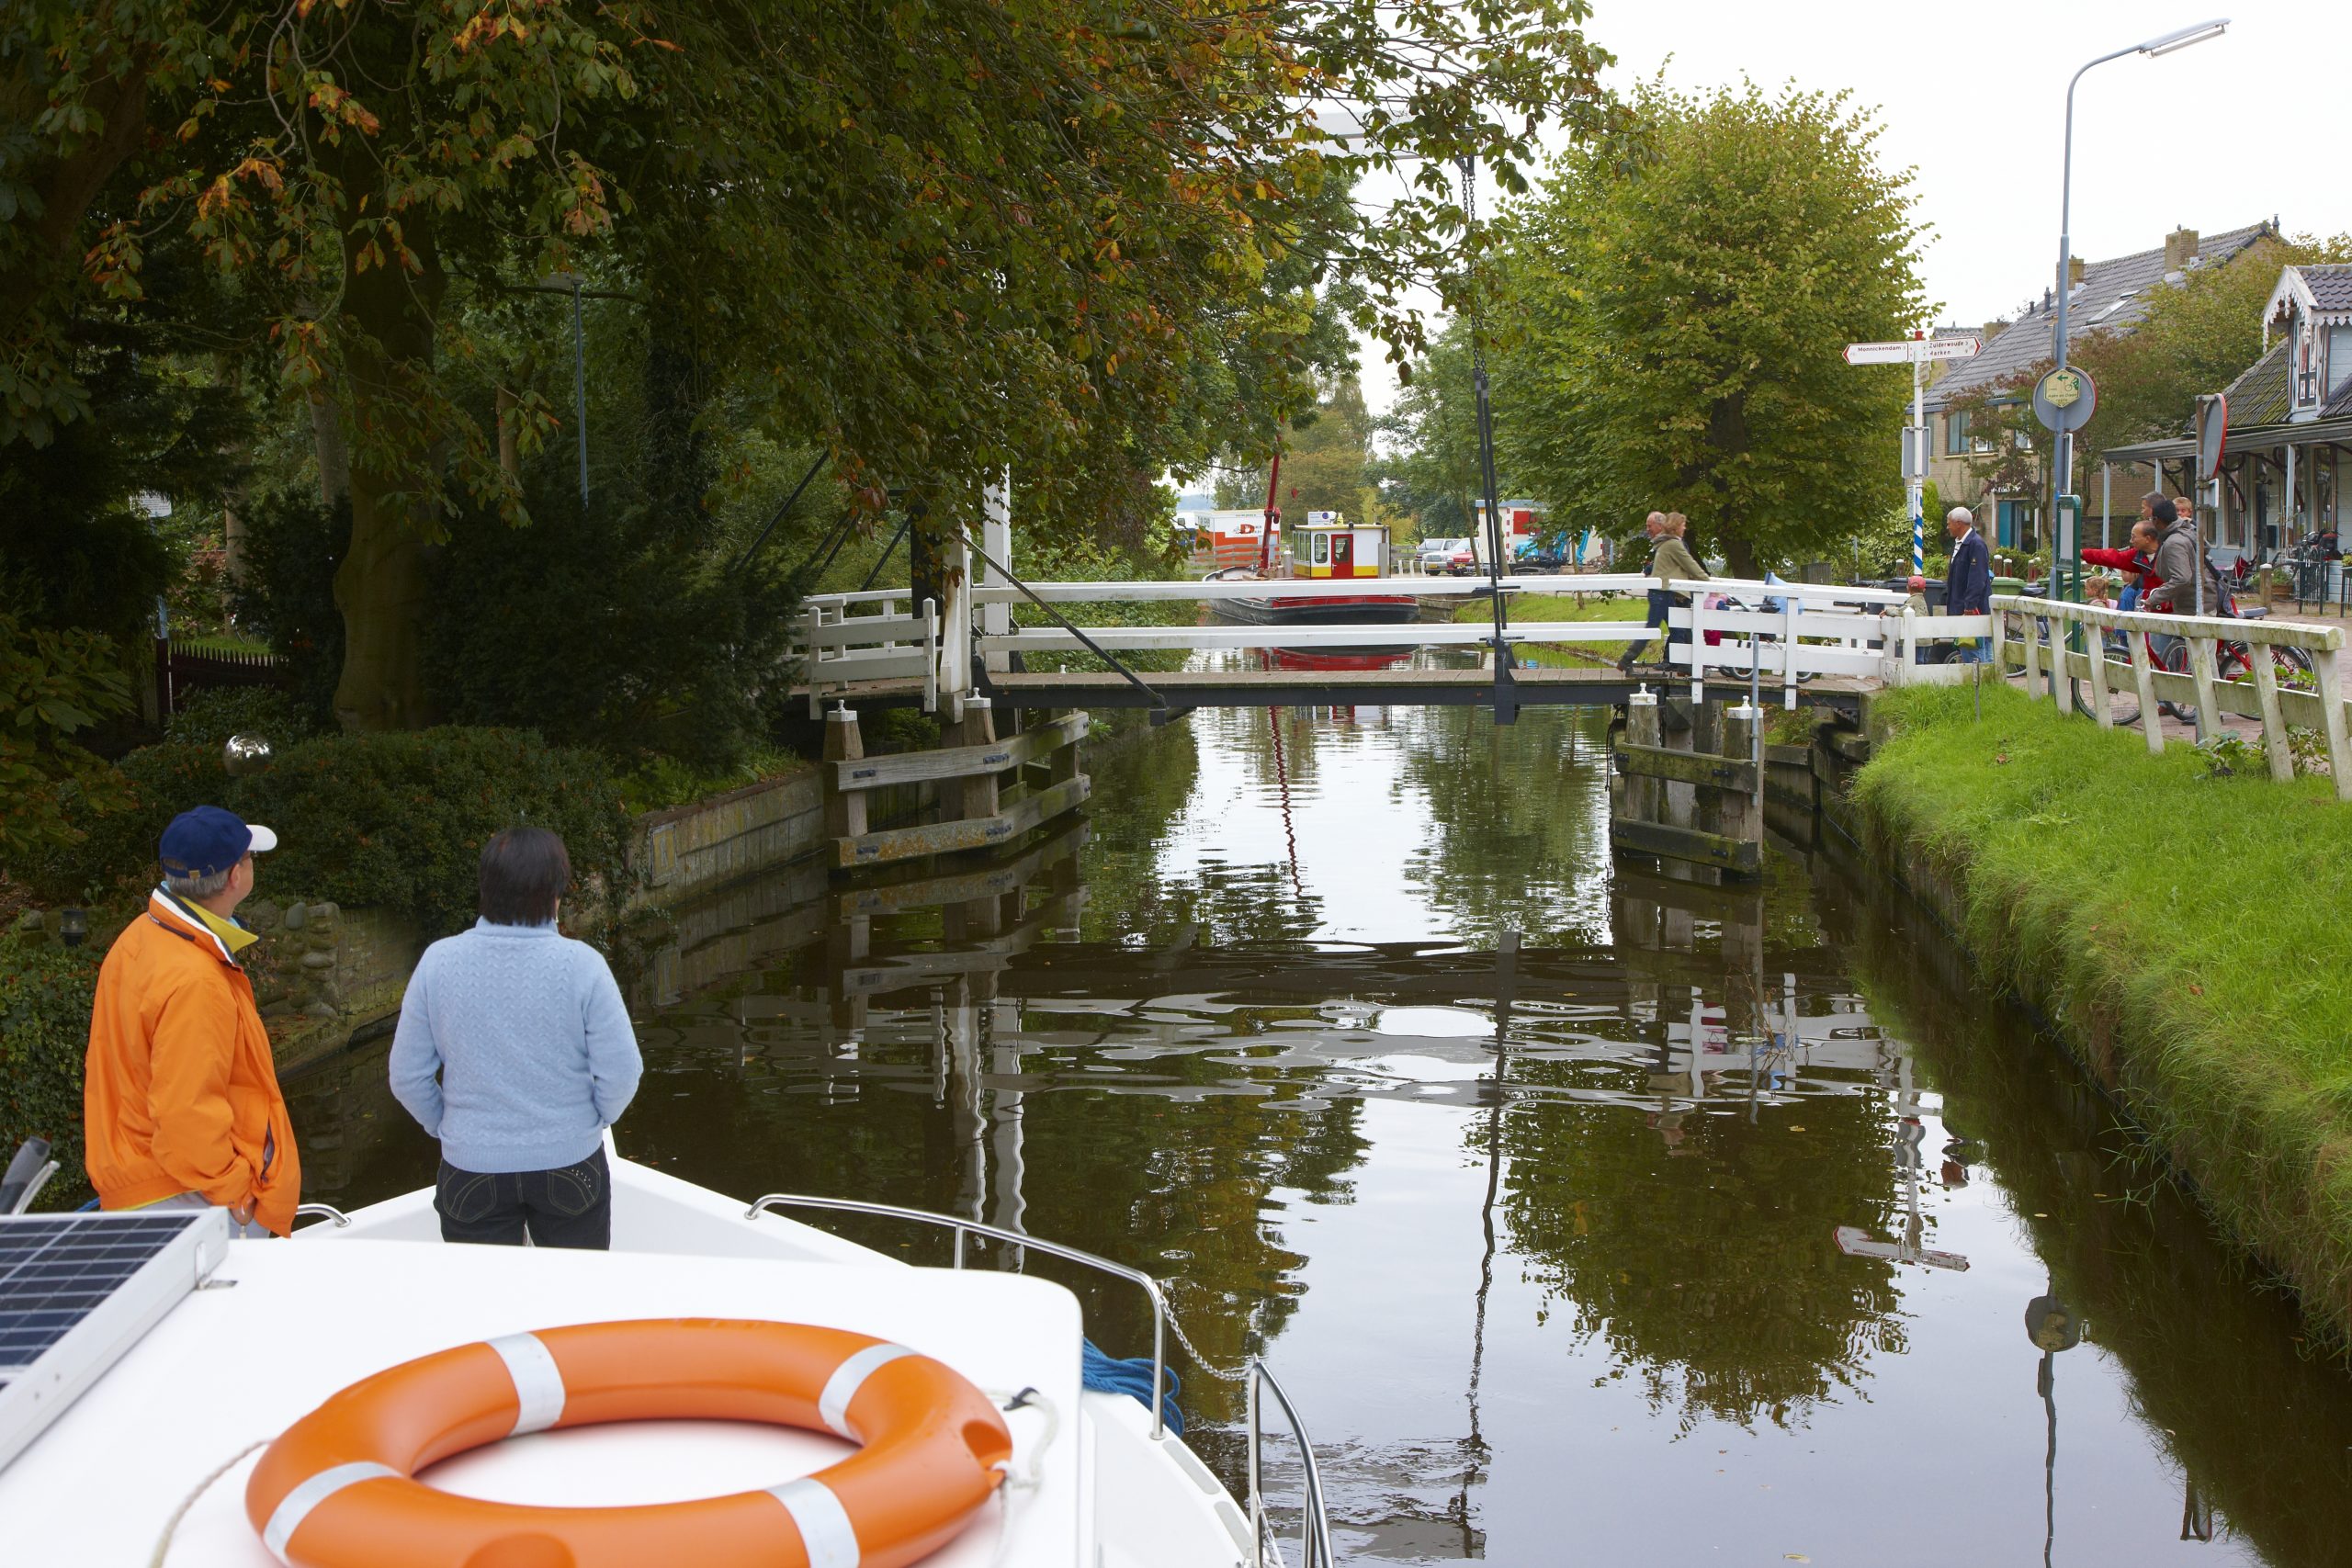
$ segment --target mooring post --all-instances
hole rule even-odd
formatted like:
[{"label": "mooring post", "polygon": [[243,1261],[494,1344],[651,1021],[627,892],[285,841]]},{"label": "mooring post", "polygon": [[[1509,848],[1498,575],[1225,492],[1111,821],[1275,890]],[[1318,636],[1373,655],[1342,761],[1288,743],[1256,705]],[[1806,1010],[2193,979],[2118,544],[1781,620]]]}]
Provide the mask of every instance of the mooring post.
[{"label": "mooring post", "polygon": [[[829,765],[823,769],[822,788],[827,832],[835,839],[862,837],[867,830],[867,803],[865,791],[842,788],[838,778],[839,770]],[[827,713],[822,752],[824,763],[863,760],[864,754],[858,716],[845,705],[838,705]]]},{"label": "mooring post", "polygon": [[[942,794],[955,793],[952,819],[975,820],[997,816],[1000,807],[999,777],[994,773],[979,773],[946,782]],[[943,727],[945,745],[958,747],[985,746],[996,740],[991,699],[975,696],[966,698],[961,717]]]},{"label": "mooring post", "polygon": [[[1725,837],[1760,842],[1762,835],[1759,795],[1736,789],[1724,788],[1704,792],[1714,796],[1718,827],[1713,829]],[[1724,715],[1721,755],[1731,761],[1756,764],[1758,789],[1761,782],[1760,709],[1743,703]]]},{"label": "mooring post", "polygon": [[[1633,745],[1656,748],[1661,744],[1661,728],[1657,695],[1644,686],[1628,696],[1626,738]],[[1647,822],[1659,821],[1657,796],[1659,783],[1645,775],[1628,773],[1623,779],[1625,815],[1634,819]]]}]

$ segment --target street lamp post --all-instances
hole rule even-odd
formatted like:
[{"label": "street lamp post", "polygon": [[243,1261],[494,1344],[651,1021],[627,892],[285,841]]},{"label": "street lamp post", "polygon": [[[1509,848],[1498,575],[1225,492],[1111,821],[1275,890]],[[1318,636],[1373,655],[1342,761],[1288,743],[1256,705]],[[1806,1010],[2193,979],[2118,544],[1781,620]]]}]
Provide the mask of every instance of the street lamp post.
[{"label": "street lamp post", "polygon": [[[2153,59],[2222,35],[2231,20],[2218,17],[2098,56],[2081,66],[2070,80],[2067,93],[2062,164],[2062,217],[2053,322],[2053,356],[2056,370],[2064,370],[2068,364],[2068,336],[2071,204],[2071,147],[2075,90],[2082,75],[2095,66],[2135,52]],[[2052,586],[2055,587],[2062,569],[2056,529],[2060,497],[2065,495],[2071,479],[2072,432],[2061,430],[2054,434],[2052,521]]]}]

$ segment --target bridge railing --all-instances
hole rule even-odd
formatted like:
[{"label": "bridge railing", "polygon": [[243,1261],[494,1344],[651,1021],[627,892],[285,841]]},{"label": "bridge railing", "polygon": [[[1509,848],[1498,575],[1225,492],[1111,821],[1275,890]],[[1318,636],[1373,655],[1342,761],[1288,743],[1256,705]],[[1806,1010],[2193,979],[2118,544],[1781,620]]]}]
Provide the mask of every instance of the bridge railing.
[{"label": "bridge railing", "polygon": [[[1688,672],[1695,689],[1710,677],[1770,674],[1791,707],[1803,682],[1828,675],[1900,682],[1953,678],[1914,659],[1922,640],[1987,635],[1985,617],[1908,617],[1902,593],[1869,588],[1717,578],[1693,604],[1669,608],[1668,627],[1689,633],[1687,640],[1652,641],[1646,654]],[[1465,620],[1271,625],[1224,622],[1175,626],[1046,626],[965,633],[963,645],[986,657],[1086,651],[1267,649],[1481,648],[1493,639],[1492,626],[1480,617]],[[941,675],[959,638],[927,603],[918,610],[901,590],[811,596],[796,639],[813,707],[822,694],[864,680],[925,678],[927,708],[955,681]],[[1096,604],[1215,604],[1232,600],[1472,599],[1492,592],[1484,579],[1388,579],[1070,581],[973,585],[960,592],[968,619],[984,627],[990,609],[1033,600],[1055,606]],[[1645,594],[1657,581],[1635,573],[1510,576],[1500,582],[1506,594],[1628,595],[1623,617],[1602,620],[1509,620],[1504,637],[1509,646],[1623,644],[1659,637],[1647,624]]]},{"label": "bridge railing", "polygon": [[[2137,694],[2148,749],[2160,755],[2165,743],[2156,712],[2160,700],[2195,705],[2200,736],[2211,734],[2222,713],[2257,718],[2269,773],[2279,781],[2294,776],[2295,729],[2313,731],[2323,739],[2338,798],[2352,800],[2352,752],[2339,667],[2343,628],[2290,622],[2144,614],[2023,596],[1996,595],[1991,633],[1996,669],[2023,668],[2027,694],[2050,699],[2064,713],[2076,707],[2076,681],[2088,681],[2090,715],[2102,728],[2113,726],[2110,694],[2128,682]],[[2180,638],[2187,648],[2188,673],[2157,669],[2148,640],[2151,637]],[[2124,659],[2109,645],[2109,632],[2121,635]],[[2222,674],[2222,649],[2229,649],[2232,676]]]}]

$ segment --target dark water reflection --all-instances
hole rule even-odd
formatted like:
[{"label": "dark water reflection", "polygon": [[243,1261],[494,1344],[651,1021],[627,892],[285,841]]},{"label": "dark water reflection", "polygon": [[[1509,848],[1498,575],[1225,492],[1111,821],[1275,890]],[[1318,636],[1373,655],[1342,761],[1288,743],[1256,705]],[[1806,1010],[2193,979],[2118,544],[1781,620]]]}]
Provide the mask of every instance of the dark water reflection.
[{"label": "dark water reflection", "polygon": [[[625,1150],[729,1193],[800,1189],[954,1211],[1096,1250],[1161,1274],[1193,1339],[1216,1362],[1263,1348],[1303,1407],[1323,1450],[1343,1559],[1363,1562],[1838,1563],[2345,1563],[2352,1551],[2352,1382],[2307,1358],[2296,1316],[2228,1262],[2198,1213],[2141,1165],[2107,1112],[2007,1010],[1983,1002],[1932,934],[1832,857],[1779,858],[1760,891],[1718,891],[1610,869],[1600,716],[1534,712],[1506,731],[1470,712],[1207,713],[1096,758],[1093,820],[954,885],[844,893],[791,875],[688,916],[637,982],[649,1077],[620,1133]],[[316,1196],[359,1202],[422,1182],[432,1159],[363,1055],[304,1080],[296,1093]],[[1182,1362],[1197,1444],[1238,1481],[1235,1391]],[[1121,1354],[1148,1348],[1147,1318],[1133,1296],[1077,1281],[1096,1338]],[[2081,1342],[2043,1357],[2025,1322],[2038,1297],[2060,1301]],[[877,1230],[862,1238],[925,1257],[932,1244]]]}]

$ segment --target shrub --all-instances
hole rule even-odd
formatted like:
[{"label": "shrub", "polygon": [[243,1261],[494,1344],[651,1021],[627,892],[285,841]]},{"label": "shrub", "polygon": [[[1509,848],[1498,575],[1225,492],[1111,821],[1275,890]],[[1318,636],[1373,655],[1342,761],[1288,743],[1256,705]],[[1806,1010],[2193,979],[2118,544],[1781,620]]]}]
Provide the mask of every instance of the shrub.
[{"label": "shrub", "polygon": [[0,820],[0,863],[16,874],[26,863],[76,842],[84,831],[75,807],[84,796],[106,801],[113,785],[112,775],[96,756],[71,739],[107,715],[132,708],[129,681],[116,665],[114,645],[96,632],[26,627],[14,615],[0,607],[0,796],[8,802]]},{"label": "shrub", "polygon": [[45,1193],[42,1207],[70,1207],[89,1195],[83,1164],[82,1080],[96,978],[104,953],[97,948],[73,949],[0,933],[0,1164],[28,1136],[47,1137],[62,1168]]},{"label": "shrub", "polygon": [[176,813],[197,804],[228,804],[229,784],[218,747],[167,743],[133,750],[98,778],[70,783],[60,790],[60,807],[78,825],[79,838],[31,857],[11,871],[42,901],[56,903],[101,903],[112,893],[124,893],[156,877],[156,845],[164,828]]},{"label": "shrub", "polygon": [[526,823],[553,829],[564,838],[582,888],[600,883],[617,891],[624,874],[630,820],[606,761],[596,752],[548,747],[534,732],[448,727],[411,733],[324,737],[284,748],[269,769],[232,781],[226,804],[248,819],[266,823],[279,834],[280,845],[265,872],[271,886],[346,904],[389,907],[409,912],[434,936],[460,929],[475,917],[480,847],[501,828]]},{"label": "shrub", "polygon": [[385,906],[410,914],[435,936],[469,924],[475,905],[480,847],[499,828],[527,822],[562,834],[583,888],[596,882],[617,889],[625,869],[629,818],[607,763],[597,752],[549,748],[530,731],[444,728],[403,734],[320,737],[281,747],[266,771],[232,778],[224,773],[217,746],[167,743],[132,752],[119,765],[134,798],[118,810],[91,813],[83,840],[51,855],[28,880],[38,896],[54,901],[85,900],[153,879],[156,841],[173,816],[195,804],[216,803],[278,832],[281,846],[261,867],[265,889],[356,906]]},{"label": "shrub", "polygon": [[319,732],[311,712],[287,693],[263,686],[200,688],[179,705],[166,724],[166,739],[172,742],[219,747],[234,735],[257,735],[279,749]]}]

